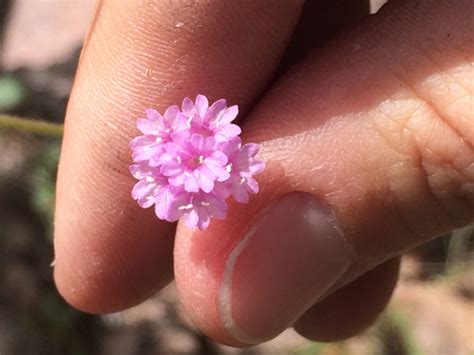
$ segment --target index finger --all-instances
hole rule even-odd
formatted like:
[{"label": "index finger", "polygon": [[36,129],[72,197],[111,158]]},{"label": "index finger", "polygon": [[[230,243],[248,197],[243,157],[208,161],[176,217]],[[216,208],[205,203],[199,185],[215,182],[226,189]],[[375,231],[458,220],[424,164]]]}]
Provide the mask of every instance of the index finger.
[{"label": "index finger", "polygon": [[141,210],[129,195],[134,182],[127,169],[130,163],[128,143],[135,133],[134,121],[150,106],[161,110],[187,96],[193,97],[198,93],[204,93],[212,99],[224,97],[231,103],[238,103],[244,111],[254,99],[275,67],[300,13],[302,1],[257,1],[197,1],[102,1],[98,5],[93,25],[83,51],[67,113],[64,141],[58,175],[55,223],[55,278],[59,291],[68,302],[80,309],[91,312],[113,312],[138,303],[158,290],[171,280],[174,225],[158,221],[151,210]]}]

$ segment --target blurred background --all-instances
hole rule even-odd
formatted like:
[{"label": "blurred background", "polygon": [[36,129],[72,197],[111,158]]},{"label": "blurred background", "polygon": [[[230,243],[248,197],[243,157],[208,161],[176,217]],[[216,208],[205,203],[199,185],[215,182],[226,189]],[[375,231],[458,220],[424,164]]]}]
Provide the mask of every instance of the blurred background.
[{"label": "blurred background", "polygon": [[[442,237],[411,253],[403,261],[400,282],[388,309],[376,325],[363,334],[344,342],[333,344],[320,344],[307,341],[290,330],[268,343],[248,349],[235,349],[218,345],[195,330],[181,311],[173,284],[145,303],[124,312],[102,316],[84,314],[68,306],[57,293],[52,278],[52,219],[56,170],[60,148],[60,138],[52,134],[41,135],[2,126],[0,121],[0,354],[73,354],[130,355],[173,354],[381,354],[474,354],[474,243],[472,227]],[[82,41],[91,17],[94,5],[93,0],[0,0],[0,113],[41,119],[56,123],[62,123]],[[372,3],[374,12],[381,4],[381,0]]]}]

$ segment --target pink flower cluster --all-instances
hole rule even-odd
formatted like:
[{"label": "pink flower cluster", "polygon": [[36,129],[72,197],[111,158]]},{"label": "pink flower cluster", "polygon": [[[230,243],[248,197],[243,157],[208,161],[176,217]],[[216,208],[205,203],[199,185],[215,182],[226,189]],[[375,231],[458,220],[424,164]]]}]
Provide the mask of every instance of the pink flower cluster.
[{"label": "pink flower cluster", "polygon": [[138,180],[132,191],[132,196],[142,208],[148,208],[154,204],[156,215],[161,219],[173,222],[183,217],[187,226],[193,228],[206,229],[210,222],[210,218],[225,219],[227,210],[226,198],[231,194],[237,202],[248,203],[250,193],[258,193],[258,185],[253,176],[264,169],[264,163],[254,159],[260,147],[256,144],[242,144],[240,137],[241,129],[235,124],[231,123],[238,115],[238,106],[227,107],[226,100],[222,99],[210,105],[205,95],[198,95],[194,102],[188,98],[183,99],[181,108],[174,106],[169,107],[163,115],[153,109],[146,110],[146,118],[139,118],[136,125],[143,135],[134,138],[130,143],[134,163],[130,167],[131,174]]}]

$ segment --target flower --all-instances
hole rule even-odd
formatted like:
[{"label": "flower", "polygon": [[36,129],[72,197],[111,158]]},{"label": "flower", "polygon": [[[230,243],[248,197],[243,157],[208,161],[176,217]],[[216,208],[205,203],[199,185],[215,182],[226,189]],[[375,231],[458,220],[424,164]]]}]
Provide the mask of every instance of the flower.
[{"label": "flower", "polygon": [[225,219],[227,210],[226,198],[231,195],[238,202],[245,203],[249,202],[249,194],[256,194],[258,190],[258,182],[252,177],[264,170],[264,163],[254,158],[260,149],[258,144],[242,144],[240,137],[240,127],[232,122],[238,115],[238,105],[227,107],[226,100],[220,99],[209,105],[208,99],[203,95],[197,95],[194,102],[189,98],[184,99],[180,109],[177,105],[169,107],[163,115],[153,109],[146,110],[146,118],[138,118],[136,125],[142,134],[131,140],[130,145],[133,162],[129,170],[137,181],[132,191],[132,196],[143,209],[155,205],[155,212],[158,218],[172,222],[182,218],[189,228],[197,227],[202,230],[209,226],[211,218]]}]

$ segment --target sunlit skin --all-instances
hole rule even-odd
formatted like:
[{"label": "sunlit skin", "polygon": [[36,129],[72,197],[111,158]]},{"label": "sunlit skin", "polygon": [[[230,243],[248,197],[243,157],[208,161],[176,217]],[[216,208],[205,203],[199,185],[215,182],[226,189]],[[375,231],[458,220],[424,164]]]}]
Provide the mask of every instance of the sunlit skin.
[{"label": "sunlit skin", "polygon": [[[60,293],[72,305],[87,312],[102,313],[123,310],[150,297],[176,277],[179,294],[189,317],[205,333],[220,342],[240,347],[270,339],[290,325],[309,339],[329,341],[347,338],[370,326],[384,308],[397,281],[398,256],[417,245],[472,222],[474,214],[474,2],[466,0],[393,1],[375,15],[361,19],[368,6],[365,2],[349,1],[333,10],[329,1],[304,8],[303,23],[297,25],[303,1],[283,1],[143,2],[111,0],[100,2],[82,54],[66,118],[65,134],[58,176],[55,224],[55,279]],[[228,219],[214,222],[203,232],[157,220],[152,210],[141,210],[129,195],[135,181],[127,170],[131,160],[128,143],[136,134],[135,121],[149,106],[160,110],[202,92],[213,100],[223,97],[241,108],[242,141],[259,143],[262,147],[258,158],[266,162],[266,170],[257,177],[261,190],[247,205],[229,203]],[[313,251],[306,243],[311,238],[253,240],[234,263],[228,261],[263,214],[286,195],[304,202],[332,216],[342,246],[328,247],[323,243]],[[254,266],[278,285],[286,285],[288,308],[277,308],[281,299],[266,288],[258,288],[258,274],[253,273]],[[222,284],[230,264],[240,297],[231,298],[231,315],[224,315]],[[337,279],[321,289],[323,275],[314,272],[315,267],[324,270],[333,260],[341,260]],[[294,315],[295,321],[287,324],[292,315],[283,315],[301,300],[313,300],[314,307]],[[293,264],[271,264],[277,255],[283,260],[287,249],[289,260],[298,260],[299,250],[305,259]],[[224,324],[229,319],[245,330],[243,337]],[[354,23],[332,36],[337,23]],[[303,60],[295,62],[310,46],[315,48]],[[297,269],[303,283],[297,284],[291,271]],[[260,325],[273,317],[272,330]],[[288,47],[288,42],[296,25],[299,31]],[[280,217],[281,230],[291,230]],[[254,311],[254,303],[266,305]],[[297,220],[298,216],[288,216],[288,221]],[[277,71],[282,56],[284,64]]]}]

